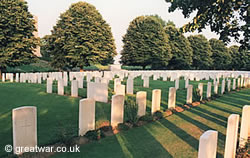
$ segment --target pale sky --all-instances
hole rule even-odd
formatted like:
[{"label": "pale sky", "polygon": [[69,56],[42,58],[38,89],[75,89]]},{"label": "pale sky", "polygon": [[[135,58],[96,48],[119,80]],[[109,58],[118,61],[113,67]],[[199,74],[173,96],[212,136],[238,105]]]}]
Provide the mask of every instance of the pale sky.
[{"label": "pale sky", "polygon": [[[122,36],[126,34],[126,31],[131,21],[138,16],[145,15],[152,15],[157,14],[162,17],[166,21],[170,20],[175,23],[177,27],[180,27],[187,23],[191,19],[185,19],[180,10],[172,13],[168,13],[168,8],[170,4],[165,2],[165,0],[84,0],[87,2],[95,6],[97,10],[101,13],[104,19],[111,27],[112,31],[115,41],[118,54],[122,49]],[[81,0],[25,0],[28,2],[29,10],[34,15],[38,16],[38,26],[39,36],[42,37],[45,35],[50,34],[52,29],[59,17],[61,13],[65,12],[70,6],[73,3],[79,2]],[[209,39],[212,38],[219,38],[216,34],[211,32],[208,28],[201,33]],[[198,34],[196,32],[191,34]],[[185,35],[189,35],[189,33]]]}]

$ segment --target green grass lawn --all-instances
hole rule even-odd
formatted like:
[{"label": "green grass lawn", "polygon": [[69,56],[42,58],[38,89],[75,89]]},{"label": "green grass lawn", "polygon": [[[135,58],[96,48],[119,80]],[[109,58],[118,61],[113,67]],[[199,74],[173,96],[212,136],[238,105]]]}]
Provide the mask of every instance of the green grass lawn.
[{"label": "green grass lawn", "polygon": [[[219,147],[218,145],[219,156],[223,155],[227,117],[232,113],[241,113],[241,109],[244,105],[249,104],[250,90],[248,89],[239,92],[225,95],[215,101],[211,102],[181,113],[176,114],[165,119],[137,128],[132,129],[127,132],[123,132],[117,135],[109,137],[97,142],[92,143],[82,146],[80,154],[59,154],[54,156],[59,157],[134,157],[194,157],[194,154],[197,154],[198,144],[198,140],[201,134],[206,130],[211,129],[215,129],[219,131]],[[78,108],[79,100],[86,97],[86,88],[79,90],[80,98],[72,98],[69,96],[58,96],[57,94],[46,94],[46,84],[9,83],[0,83],[0,157],[6,154],[3,147],[7,144],[12,144],[12,130],[11,109],[26,105],[37,106],[38,124],[38,145],[45,145],[57,142],[60,136],[58,136],[62,129],[69,129],[73,131],[73,135],[77,136],[78,128]],[[153,89],[162,89],[162,99],[161,110],[167,109],[168,91],[170,87],[174,87],[174,82],[158,81],[150,80],[150,88],[142,88],[142,80],[136,78],[134,84],[134,92],[141,91],[147,91],[147,112],[150,112],[152,92]],[[96,123],[97,127],[102,121],[110,121],[110,117],[111,109],[110,104],[96,102]],[[186,95],[186,90],[184,89],[184,80],[180,80],[180,90],[177,91],[177,105],[181,105],[185,103]],[[204,97],[206,93],[206,83],[209,81],[199,81],[204,83]],[[66,95],[70,95],[70,87],[65,88]],[[189,83],[197,87],[199,82],[192,81]],[[113,88],[113,82],[110,82],[110,88]],[[109,99],[112,96],[111,91],[109,91]],[[53,92],[56,93],[56,85]]]}]

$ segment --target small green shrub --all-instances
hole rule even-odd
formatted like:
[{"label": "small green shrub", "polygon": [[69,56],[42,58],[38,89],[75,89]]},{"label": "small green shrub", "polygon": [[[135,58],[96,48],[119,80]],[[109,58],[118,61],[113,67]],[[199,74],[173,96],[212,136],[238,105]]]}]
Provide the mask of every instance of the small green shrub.
[{"label": "small green shrub", "polygon": [[153,116],[149,114],[147,114],[145,115],[140,117],[139,119],[140,121],[151,122],[153,121]]},{"label": "small green shrub", "polygon": [[135,98],[131,97],[133,96],[128,96],[125,101],[125,116],[127,119],[127,121],[134,125],[137,123],[138,119],[137,113],[138,109],[137,104],[136,106]]},{"label": "small green shrub", "polygon": [[98,140],[102,137],[102,133],[100,129],[96,130],[92,130],[87,132],[84,136],[89,139],[92,140]]},{"label": "small green shrub", "polygon": [[123,131],[125,131],[129,129],[129,126],[124,123],[119,123],[118,126],[118,130]]},{"label": "small green shrub", "polygon": [[157,120],[163,118],[163,113],[161,111],[157,111],[153,114],[153,118],[154,116]]},{"label": "small green shrub", "polygon": [[100,128],[101,132],[113,131],[112,130],[112,126],[104,126]]},{"label": "small green shrub", "polygon": [[195,101],[201,101],[200,89],[198,88],[195,89],[194,87],[193,92],[193,101],[197,102]]}]

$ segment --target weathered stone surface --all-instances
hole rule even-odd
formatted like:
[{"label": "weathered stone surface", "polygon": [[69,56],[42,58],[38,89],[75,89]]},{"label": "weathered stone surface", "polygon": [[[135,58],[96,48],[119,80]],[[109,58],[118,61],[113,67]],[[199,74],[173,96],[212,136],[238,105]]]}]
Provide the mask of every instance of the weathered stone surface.
[{"label": "weathered stone surface", "polygon": [[179,79],[176,79],[175,82],[175,87],[177,91],[179,88]]},{"label": "weathered stone surface", "polygon": [[160,89],[156,89],[152,91],[152,105],[151,112],[152,114],[159,110],[160,110],[161,98],[161,90]]},{"label": "weathered stone surface", "polygon": [[124,95],[125,97],[125,85],[118,84],[117,86],[116,84],[116,90],[115,94],[118,95]]},{"label": "weathered stone surface", "polygon": [[189,85],[187,89],[187,95],[186,102],[187,104],[191,104],[192,102],[192,97],[193,89],[193,85]]},{"label": "weathered stone surface", "polygon": [[146,101],[147,97],[146,99],[147,95],[147,92],[141,91],[140,91],[136,93],[136,102],[138,105],[138,116],[142,116],[145,115],[146,111]]},{"label": "weathered stone surface", "polygon": [[71,96],[74,97],[78,97],[78,81],[76,80],[72,80],[71,83]]},{"label": "weathered stone surface", "polygon": [[176,89],[174,87],[170,87],[169,90],[168,104],[168,108],[175,108],[176,104]]},{"label": "weathered stone surface", "polygon": [[58,95],[64,95],[64,86],[63,81],[64,80],[60,79],[58,81]]},{"label": "weathered stone surface", "polygon": [[216,158],[217,147],[218,133],[218,132],[213,130],[209,130],[207,131],[201,135],[199,142],[199,145],[198,158]]},{"label": "weathered stone surface", "polygon": [[53,89],[53,82],[52,78],[47,78],[47,93],[52,93]]},{"label": "weathered stone surface", "polygon": [[95,128],[95,100],[91,98],[86,98],[88,99],[84,99],[80,100],[79,105],[79,136],[81,136],[85,135],[87,131],[96,129]]},{"label": "weathered stone surface", "polygon": [[211,98],[211,82],[208,82],[207,85],[207,98]]},{"label": "weathered stone surface", "polygon": [[114,128],[115,127],[120,123],[123,123],[124,111],[124,96],[122,95],[114,95],[112,96],[111,111],[111,124]]},{"label": "weathered stone surface", "polygon": [[126,93],[129,94],[133,94],[134,84],[134,80],[132,79],[128,79],[127,82],[126,89]]},{"label": "weathered stone surface", "polygon": [[241,123],[240,132],[240,136],[239,145],[241,148],[245,147],[245,146],[247,142],[248,137],[250,137],[250,105],[246,105],[243,107],[242,114]]},{"label": "weathered stone surface", "polygon": [[237,114],[231,114],[228,118],[227,127],[226,140],[225,145],[225,149],[224,158],[235,158],[236,153],[236,149],[238,133],[239,117],[239,115]]},{"label": "weathered stone surface", "polygon": [[12,110],[12,116],[13,136],[13,150],[14,154],[20,154],[16,147],[35,147],[37,144],[37,112],[36,107],[32,106],[26,106],[18,108]]},{"label": "weathered stone surface", "polygon": [[88,82],[87,85],[87,98],[92,98],[96,101],[103,102],[107,103],[108,101],[108,85],[104,83],[100,83]]}]

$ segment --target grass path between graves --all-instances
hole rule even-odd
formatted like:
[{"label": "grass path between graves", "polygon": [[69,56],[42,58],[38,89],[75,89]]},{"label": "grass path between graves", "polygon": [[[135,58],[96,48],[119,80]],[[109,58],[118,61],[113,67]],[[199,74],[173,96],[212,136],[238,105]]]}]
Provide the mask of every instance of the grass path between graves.
[{"label": "grass path between graves", "polygon": [[[127,132],[123,132],[117,135],[106,138],[100,141],[88,144],[81,147],[81,154],[59,154],[54,157],[146,157],[193,157],[197,154],[198,144],[198,140],[201,134],[206,130],[211,129],[215,129],[219,131],[219,156],[223,155],[223,148],[225,137],[225,132],[227,117],[232,113],[241,113],[241,109],[243,105],[250,104],[250,88],[239,92],[225,95],[217,100],[184,112],[169,117],[142,127],[132,129]],[[12,109],[26,105],[37,106],[38,134],[38,146],[45,145],[57,142],[61,134],[66,130],[71,130],[73,135],[77,136],[78,128],[78,105],[81,98],[86,98],[86,88],[79,90],[79,98],[73,98],[69,96],[70,92],[70,87],[65,87],[66,96],[58,96],[56,93],[56,86],[53,87],[53,94],[46,94],[46,84],[10,83],[0,83],[0,157],[8,155],[4,150],[5,145],[12,144]],[[174,82],[158,81],[150,80],[150,88],[142,88],[142,80],[137,78],[134,82],[134,94],[138,91],[147,91],[147,112],[150,112],[152,91],[154,89],[162,89],[162,99],[161,110],[167,109],[168,91],[170,87],[174,87]],[[111,108],[110,103],[102,103],[96,102],[96,126],[104,121],[109,121]],[[186,93],[186,89],[184,89],[184,80],[180,80],[180,90],[177,91],[177,105],[181,105],[185,103]],[[204,86],[204,97],[206,93],[206,85],[208,81],[203,80]],[[196,87],[199,82],[191,81],[189,82]],[[108,86],[113,90],[113,82]],[[111,91],[109,91],[109,100],[112,96]]]}]

